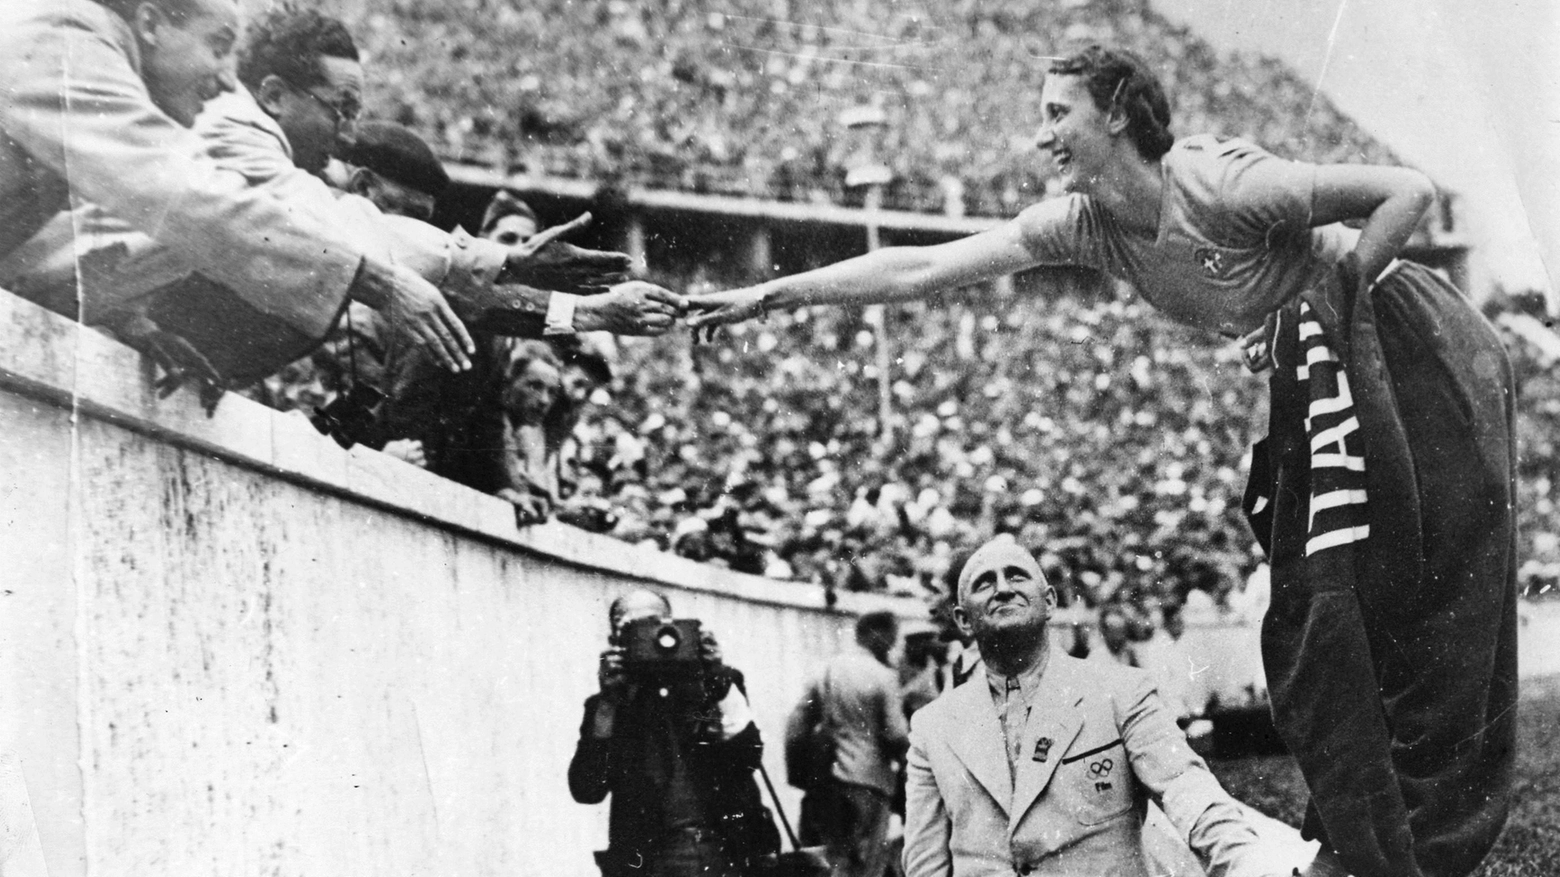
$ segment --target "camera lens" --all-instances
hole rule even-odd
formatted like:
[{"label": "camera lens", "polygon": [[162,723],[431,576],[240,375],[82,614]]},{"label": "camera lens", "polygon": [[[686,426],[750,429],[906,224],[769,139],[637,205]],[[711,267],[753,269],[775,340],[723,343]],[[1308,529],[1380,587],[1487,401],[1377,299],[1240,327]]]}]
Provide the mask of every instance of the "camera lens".
[{"label": "camera lens", "polygon": [[681,639],[677,629],[670,625],[665,625],[658,631],[655,642],[658,649],[667,653],[674,653],[680,644]]}]

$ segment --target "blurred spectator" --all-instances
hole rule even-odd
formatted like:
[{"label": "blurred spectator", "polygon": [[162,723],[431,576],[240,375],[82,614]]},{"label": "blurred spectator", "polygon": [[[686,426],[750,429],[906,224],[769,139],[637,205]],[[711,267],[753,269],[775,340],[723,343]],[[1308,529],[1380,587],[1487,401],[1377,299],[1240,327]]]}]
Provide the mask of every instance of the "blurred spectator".
[{"label": "blurred spectator", "polygon": [[899,667],[901,697],[907,718],[938,696],[942,691],[942,672],[948,660],[947,647],[936,629],[907,632],[903,639],[903,653]]},{"label": "blurred spectator", "polygon": [[559,403],[563,391],[561,363],[547,344],[531,341],[516,343],[509,358],[506,381],[500,399],[503,417],[501,438],[503,479],[495,494],[514,503],[521,523],[545,520],[559,500],[558,454],[547,438],[547,418]]},{"label": "blurred spectator", "polygon": [[974,551],[973,546],[960,550],[950,559],[941,577],[940,586],[934,593],[930,615],[944,649],[944,660],[940,661],[938,685],[939,693],[963,684],[981,664],[980,652],[972,639],[962,631],[953,616],[952,610],[957,600],[959,578],[965,565]]},{"label": "blurred spectator", "polygon": [[896,787],[896,762],[901,761],[908,746],[908,725],[900,697],[899,680],[889,661],[898,639],[898,619],[889,612],[869,612],[858,617],[855,627],[856,646],[831,659],[820,678],[814,681],[803,699],[821,705],[824,727],[833,743],[834,757],[831,776],[821,787],[809,790],[803,807],[802,842],[823,844],[827,847],[834,877],[881,877],[887,865],[890,806]]},{"label": "blurred spectator", "polygon": [[598,349],[611,339],[601,343],[579,336],[567,336],[548,339],[561,364],[561,392],[558,401],[546,416],[545,432],[549,449],[558,455],[559,503],[555,512],[560,520],[594,532],[608,532],[616,526],[618,514],[606,496],[607,479],[601,466],[585,466],[580,459],[581,444],[574,431],[599,390],[603,401],[610,401],[603,388],[611,384],[612,372],[608,356]]},{"label": "blurred spectator", "polygon": [[492,199],[485,211],[479,234],[484,238],[508,246],[513,246],[526,242],[540,230],[540,222],[531,207],[524,201],[505,190],[499,190]]},{"label": "blurred spectator", "polygon": [[1112,603],[1101,607],[1099,611],[1098,639],[1090,648],[1088,659],[1137,667],[1141,665],[1131,638],[1132,622],[1128,614],[1120,605]]},{"label": "blurred spectator", "polygon": [[1166,706],[1182,728],[1192,735],[1189,727],[1193,721],[1203,718],[1206,712],[1209,694],[1203,680],[1207,667],[1199,669],[1184,641],[1185,621],[1178,606],[1171,604],[1162,608],[1162,624],[1133,646],[1139,666],[1155,674],[1160,694]]}]

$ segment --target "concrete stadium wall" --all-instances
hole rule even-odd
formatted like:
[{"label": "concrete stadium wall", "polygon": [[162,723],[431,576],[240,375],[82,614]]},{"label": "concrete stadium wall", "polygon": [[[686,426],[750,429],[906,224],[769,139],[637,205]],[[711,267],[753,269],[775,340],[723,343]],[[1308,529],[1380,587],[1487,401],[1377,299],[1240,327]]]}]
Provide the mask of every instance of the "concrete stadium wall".
[{"label": "concrete stadium wall", "polygon": [[721,636],[730,663],[747,670],[760,723],[772,740],[814,663],[840,648],[854,611],[885,601],[849,600],[827,612],[817,589],[741,576],[556,525],[517,530],[509,506],[364,448],[344,452],[305,422],[229,395],[208,420],[187,391],[158,402],[139,357],[101,335],[0,293],[0,556],[5,560],[0,612],[0,874],[47,874],[559,875],[595,873],[590,852],[605,845],[605,808],[573,804],[564,774],[605,635],[605,610],[611,596],[638,581],[666,589],[680,614],[700,617]]},{"label": "concrete stadium wall", "polygon": [[[604,845],[606,808],[577,806],[567,795],[565,772],[604,637],[607,601],[634,582],[666,589],[681,616],[698,616],[720,636],[729,661],[747,672],[772,775],[782,777],[778,742],[785,712],[819,663],[846,643],[853,612],[888,606],[918,617],[920,603],[845,595],[838,610],[826,610],[817,588],[736,575],[554,524],[517,530],[508,506],[361,447],[345,453],[301,419],[229,395],[209,420],[188,391],[157,401],[146,362],[101,335],[0,292],[0,680],[0,875],[591,875],[591,851]],[[1250,672],[1250,629],[1194,630],[1219,657],[1219,673]]]}]

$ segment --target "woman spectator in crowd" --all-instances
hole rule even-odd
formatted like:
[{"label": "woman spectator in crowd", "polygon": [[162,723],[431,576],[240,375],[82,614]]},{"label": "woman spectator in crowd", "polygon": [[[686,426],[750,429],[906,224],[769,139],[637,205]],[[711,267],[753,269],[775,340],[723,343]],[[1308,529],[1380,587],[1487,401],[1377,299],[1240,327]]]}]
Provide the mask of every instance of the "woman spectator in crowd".
[{"label": "woman spectator in crowd", "polygon": [[[1434,198],[1426,177],[1405,168],[1284,162],[1247,143],[1199,137],[1173,143],[1168,98],[1147,65],[1130,53],[1093,46],[1052,63],[1043,88],[1039,147],[1049,154],[1069,196],[1041,202],[992,231],[933,247],[891,247],[820,269],[696,300],[695,331],[805,305],[885,302],[918,298],[1041,265],[1083,265],[1125,280],[1172,319],[1246,340],[1252,365],[1274,364],[1270,450],[1259,449],[1253,467],[1253,522],[1273,561],[1274,596],[1263,636],[1276,719],[1313,792],[1305,830],[1324,844],[1313,873],[1456,877],[1471,872],[1496,839],[1509,802],[1516,676],[1511,372],[1498,337],[1455,288],[1426,268],[1395,260]],[[1334,224],[1363,220],[1357,241]]]},{"label": "woman spectator in crowd", "polygon": [[510,358],[505,385],[501,394],[503,421],[502,441],[503,485],[495,494],[512,502],[522,523],[545,520],[559,500],[558,454],[547,438],[547,418],[562,398],[562,365],[550,346],[542,341],[517,342]]}]

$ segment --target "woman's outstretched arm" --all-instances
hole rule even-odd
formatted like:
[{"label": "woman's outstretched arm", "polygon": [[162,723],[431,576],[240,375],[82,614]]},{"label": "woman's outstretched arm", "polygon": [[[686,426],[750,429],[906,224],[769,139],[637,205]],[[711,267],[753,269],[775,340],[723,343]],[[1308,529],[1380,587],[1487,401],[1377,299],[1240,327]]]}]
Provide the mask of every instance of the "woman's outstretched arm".
[{"label": "woman's outstretched arm", "polygon": [[697,314],[687,321],[692,328],[711,327],[752,319],[767,312],[821,304],[860,305],[923,298],[933,293],[1000,277],[1038,264],[1023,241],[1020,218],[978,234],[939,245],[919,247],[889,247],[796,275],[779,278],[752,287],[689,297],[688,304]]},{"label": "woman's outstretched arm", "polygon": [[1360,276],[1368,280],[1376,278],[1399,254],[1435,198],[1434,184],[1423,174],[1410,168],[1340,164],[1318,166],[1313,193],[1313,226],[1354,219],[1366,220],[1354,252],[1359,264]]}]

